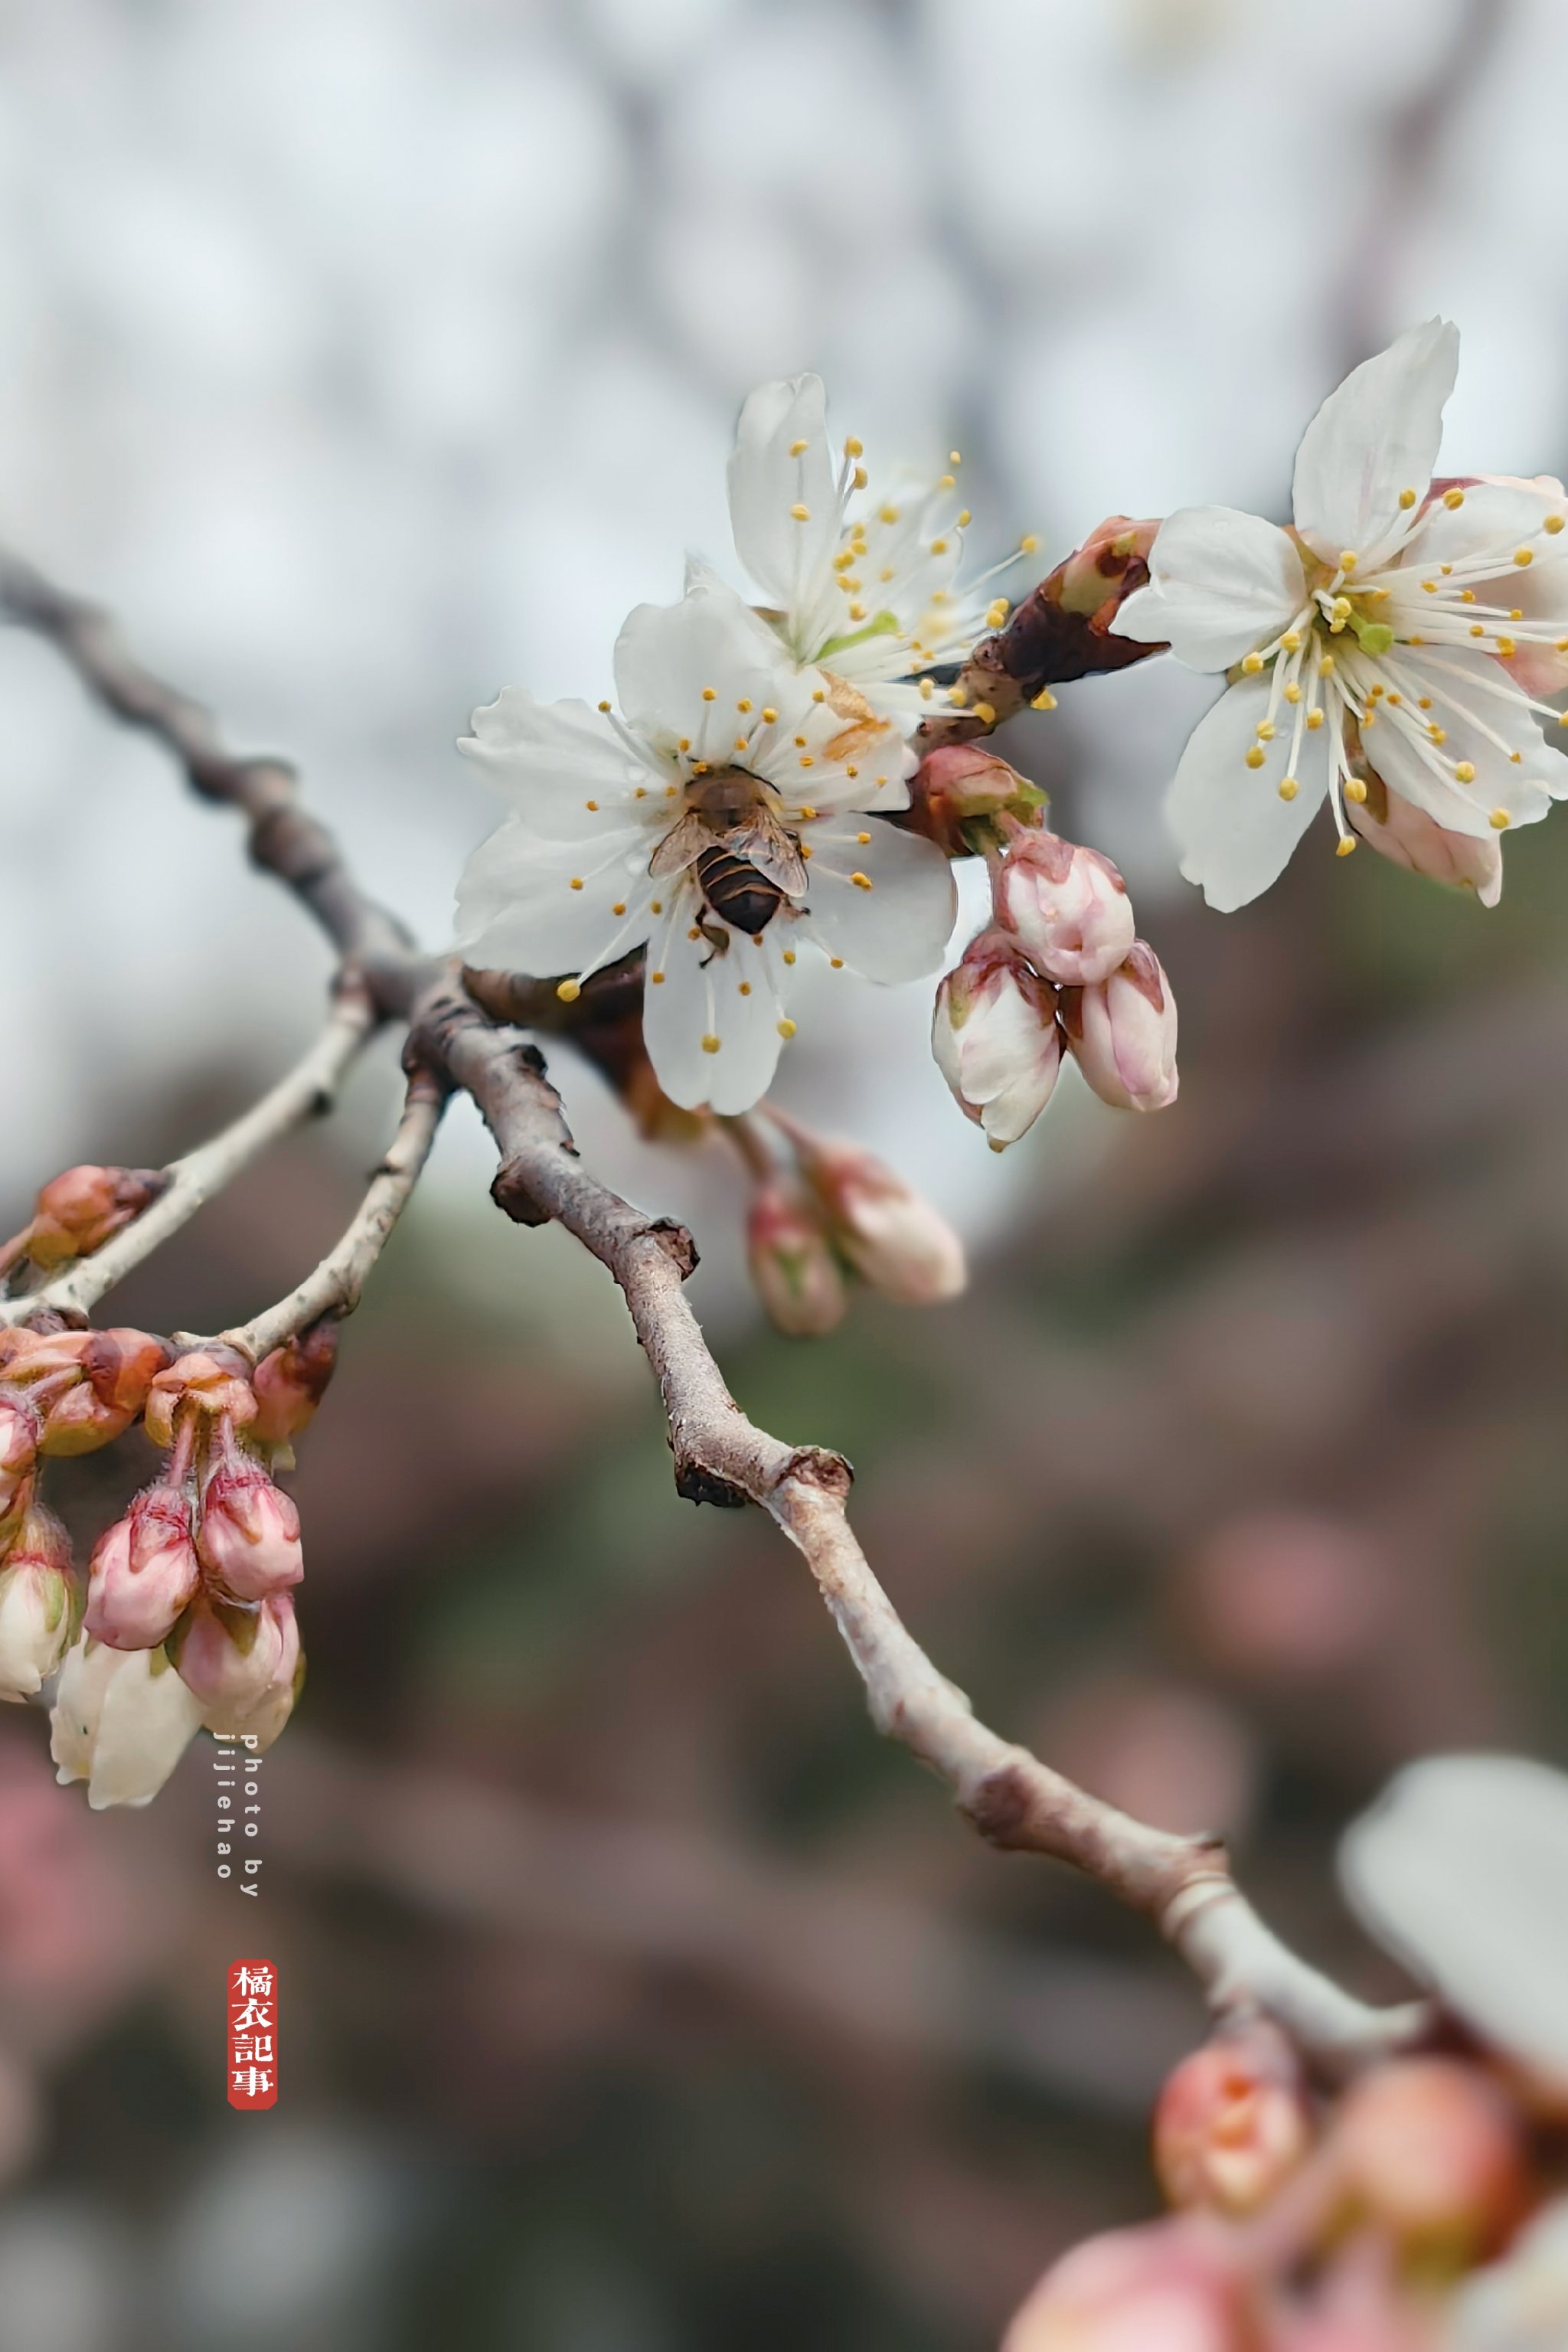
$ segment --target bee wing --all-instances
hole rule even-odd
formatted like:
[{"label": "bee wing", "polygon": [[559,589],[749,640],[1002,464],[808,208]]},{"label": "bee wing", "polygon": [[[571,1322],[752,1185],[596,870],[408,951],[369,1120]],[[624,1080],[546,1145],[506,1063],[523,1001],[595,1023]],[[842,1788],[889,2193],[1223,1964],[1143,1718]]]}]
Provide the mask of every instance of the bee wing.
[{"label": "bee wing", "polygon": [[675,873],[691,865],[706,847],[711,845],[712,837],[700,814],[691,811],[682,816],[660,842],[650,858],[648,868],[650,876],[657,877]]},{"label": "bee wing", "polygon": [[724,837],[724,846],[733,854],[744,858],[790,896],[803,896],[807,887],[806,868],[797,845],[786,831],[766,812],[759,811],[752,822],[731,829]]}]

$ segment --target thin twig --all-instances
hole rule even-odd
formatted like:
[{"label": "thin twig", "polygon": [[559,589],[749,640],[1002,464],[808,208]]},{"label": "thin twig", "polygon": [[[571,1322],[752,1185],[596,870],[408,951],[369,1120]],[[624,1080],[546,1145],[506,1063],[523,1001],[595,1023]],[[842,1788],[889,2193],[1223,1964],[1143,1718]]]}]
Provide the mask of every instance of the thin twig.
[{"label": "thin twig", "polygon": [[846,1515],[851,1473],[840,1456],[816,1447],[793,1448],[754,1426],[731,1397],[682,1290],[696,1256],[684,1229],[644,1216],[584,1169],[539,1055],[517,1032],[499,1031],[453,989],[420,1008],[411,1048],[431,1053],[475,1098],[503,1155],[492,1195],[521,1223],[561,1223],[603,1263],[620,1286],[663,1395],[679,1491],[692,1500],[761,1506],[802,1553],[865,1685],[872,1720],[943,1778],[973,1826],[999,1847],[1044,1853],[1081,1869],[1155,1924],[1194,1969],[1216,2012],[1267,2010],[1331,2073],[1342,2072],[1419,2039],[1430,2020],[1422,2003],[1379,2011],[1352,1999],[1279,1942],[1235,1886],[1221,1843],[1160,1832],[1097,1800],[978,1721],[966,1697],[941,1675],[902,1623],[856,1540]]},{"label": "thin twig", "polygon": [[[1216,2012],[1264,2010],[1277,2018],[1327,2073],[1341,2073],[1410,2044],[1430,2023],[1424,2003],[1378,2011],[1353,2000],[1281,1944],[1235,1887],[1219,1842],[1162,1832],[1100,1801],[981,1724],[904,1627],[853,1537],[845,1509],[851,1475],[841,1456],[814,1446],[792,1447],[753,1425],[731,1399],[681,1288],[697,1255],[683,1227],[642,1214],[584,1169],[540,1055],[521,1031],[491,1019],[450,975],[405,945],[400,928],[358,888],[335,845],[295,800],[292,774],[275,762],[240,762],[221,752],[206,715],[141,671],[95,610],[63,596],[27,568],[0,555],[0,608],[52,639],[100,700],[170,745],[204,796],[237,806],[250,821],[252,856],[297,894],[373,986],[377,1009],[410,1019],[405,1059],[470,1093],[502,1154],[491,1193],[509,1216],[526,1225],[559,1221],[606,1267],[621,1288],[662,1392],[679,1492],[692,1501],[763,1507],[803,1554],[865,1685],[873,1721],[942,1776],[972,1824],[995,1845],[1052,1856],[1080,1869],[1152,1920],[1193,1968]],[[81,1272],[99,1265],[166,1209],[168,1195]]]},{"label": "thin twig", "polygon": [[372,1180],[358,1211],[335,1246],[292,1293],[245,1325],[226,1330],[219,1338],[258,1361],[327,1312],[346,1316],[356,1308],[364,1285],[420,1177],[436,1137],[449,1090],[441,1077],[428,1070],[417,1070],[410,1080],[405,1109],[395,1139]]},{"label": "thin twig", "polygon": [[66,1314],[88,1311],[274,1142],[310,1117],[331,1107],[343,1077],[375,1027],[375,1013],[367,992],[359,986],[339,991],[321,1034],[293,1068],[235,1122],[166,1169],[167,1185],[142,1214],[92,1255],[77,1261],[67,1272],[37,1291],[0,1304],[0,1323],[21,1324],[48,1307]]}]

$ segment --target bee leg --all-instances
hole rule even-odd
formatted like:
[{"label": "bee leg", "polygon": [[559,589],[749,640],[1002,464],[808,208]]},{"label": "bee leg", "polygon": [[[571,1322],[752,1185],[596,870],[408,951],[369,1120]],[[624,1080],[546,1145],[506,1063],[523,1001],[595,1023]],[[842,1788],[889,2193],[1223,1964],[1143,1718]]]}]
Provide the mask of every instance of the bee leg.
[{"label": "bee leg", "polygon": [[710,944],[710,953],[701,961],[700,968],[706,970],[715,958],[728,953],[730,943],[730,935],[728,929],[700,919],[699,928]]}]

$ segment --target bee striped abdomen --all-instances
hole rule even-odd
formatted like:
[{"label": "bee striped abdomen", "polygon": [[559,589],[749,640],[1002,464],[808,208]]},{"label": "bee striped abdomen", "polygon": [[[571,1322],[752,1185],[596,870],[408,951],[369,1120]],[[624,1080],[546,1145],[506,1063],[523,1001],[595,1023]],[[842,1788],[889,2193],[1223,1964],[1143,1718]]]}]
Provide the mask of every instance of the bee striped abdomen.
[{"label": "bee striped abdomen", "polygon": [[694,862],[696,876],[712,911],[735,929],[753,936],[763,931],[785,897],[784,889],[746,859],[718,845],[704,850]]}]

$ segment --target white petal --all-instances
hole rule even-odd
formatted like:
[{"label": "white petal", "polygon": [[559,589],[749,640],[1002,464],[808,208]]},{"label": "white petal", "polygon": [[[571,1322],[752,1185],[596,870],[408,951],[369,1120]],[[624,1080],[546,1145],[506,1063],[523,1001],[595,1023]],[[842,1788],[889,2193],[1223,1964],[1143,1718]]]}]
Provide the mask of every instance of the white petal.
[{"label": "white petal", "polygon": [[[638,787],[663,786],[668,777],[651,754],[640,754],[603,714],[577,699],[542,704],[523,689],[512,688],[473,714],[473,735],[460,740],[459,749],[481,769],[494,789],[515,804],[540,834],[560,841],[592,835],[610,810],[620,812]],[[585,805],[591,800],[599,803],[598,816]]]},{"label": "white petal", "polygon": [[104,1690],[89,1782],[89,1806],[95,1811],[120,1804],[144,1805],[163,1788],[200,1725],[202,1703],[187,1689],[161,1650],[123,1653]]},{"label": "white petal", "polygon": [[1166,801],[1166,818],[1182,851],[1181,872],[1203,887],[1208,904],[1226,912],[1246,904],[1270,886],[1281,871],[1327,793],[1331,713],[1321,731],[1303,734],[1295,773],[1298,790],[1290,800],[1281,799],[1278,785],[1287,776],[1293,723],[1289,706],[1280,703],[1277,738],[1263,746],[1264,761],[1255,769],[1245,762],[1268,706],[1270,680],[1266,673],[1231,686],[1200,723],[1186,745]]},{"label": "white petal", "polygon": [[[458,886],[455,942],[472,964],[543,976],[576,972],[607,959],[612,940],[620,940],[613,953],[626,953],[647,936],[653,885],[647,873],[650,835],[641,828],[621,827],[590,844],[544,841],[522,819],[510,819],[472,854]],[[614,914],[616,903],[626,907],[624,917]]]},{"label": "white petal", "polygon": [[939,968],[956,918],[956,892],[950,863],[931,842],[869,817],[862,825],[846,818],[805,827],[812,851],[806,913],[811,934],[826,951],[870,979],[888,983],[913,981]]},{"label": "white petal", "polygon": [[[823,562],[830,558],[839,522],[835,465],[826,436],[825,392],[820,378],[809,375],[763,385],[751,394],[742,407],[728,475],[731,520],[737,551],[748,572],[771,599],[786,609],[795,604]],[[801,506],[807,510],[804,521],[793,510]]]},{"label": "white petal", "polygon": [[[673,605],[641,604],[627,617],[615,647],[614,665],[619,707],[632,726],[666,749],[686,736],[696,745],[705,723],[715,727],[714,753],[729,746],[737,699],[766,700],[771,677],[754,613],[716,578],[704,583]],[[702,698],[710,688],[717,698],[711,705]]]},{"label": "white petal", "polygon": [[[1400,555],[1400,589],[1415,589],[1416,581],[1443,562],[1467,565],[1496,550],[1510,562],[1514,547],[1523,541],[1537,540],[1546,513],[1560,509],[1563,501],[1544,498],[1531,484],[1496,485],[1479,483],[1465,487],[1460,505],[1451,508],[1438,500],[1427,509]],[[1545,560],[1545,542],[1536,543],[1536,558]],[[1521,567],[1521,585],[1525,584],[1523,573],[1535,567]]]},{"label": "white petal", "polygon": [[[1408,698],[1429,697],[1433,707],[1422,719],[1441,725],[1447,740],[1429,753],[1386,713],[1363,733],[1366,758],[1389,786],[1447,828],[1476,836],[1489,832],[1493,810],[1506,811],[1512,825],[1531,823],[1545,815],[1553,787],[1564,774],[1563,755],[1543,743],[1539,727],[1501,666],[1489,656],[1455,646],[1429,652],[1401,647],[1379,670]],[[1461,784],[1451,772],[1459,761],[1474,766],[1474,781]],[[1452,696],[1473,719],[1450,707]],[[1503,750],[1483,730],[1503,738]]]},{"label": "white petal", "polygon": [[1283,630],[1301,607],[1306,591],[1300,556],[1286,532],[1260,518],[1218,506],[1180,509],[1163,521],[1150,557],[1151,585],[1129,596],[1111,625],[1112,632],[1145,643],[1168,642],[1178,658],[1196,669],[1222,670]]},{"label": "white petal", "polygon": [[690,939],[700,907],[696,892],[686,887],[650,948],[644,1010],[644,1039],[660,1087],[682,1108],[709,1108],[729,1116],[751,1108],[767,1089],[782,1049],[780,989],[784,917],[778,915],[756,941],[706,917],[706,928],[729,938],[729,949],[719,954],[704,931]]},{"label": "white petal", "polygon": [[1356,1912],[1377,1938],[1489,2041],[1568,2079],[1568,1779],[1542,1764],[1499,1755],[1448,1755],[1423,1760],[1401,1771],[1376,1807],[1351,1828],[1341,1847],[1341,1876]]},{"label": "white petal", "polygon": [[1419,500],[1429,485],[1441,440],[1442,411],[1458,371],[1458,333],[1453,325],[1436,318],[1402,334],[1389,349],[1359,365],[1324,402],[1301,438],[1293,476],[1295,524],[1324,561],[1336,562],[1342,551],[1372,549],[1401,519],[1400,493],[1412,488]]}]

